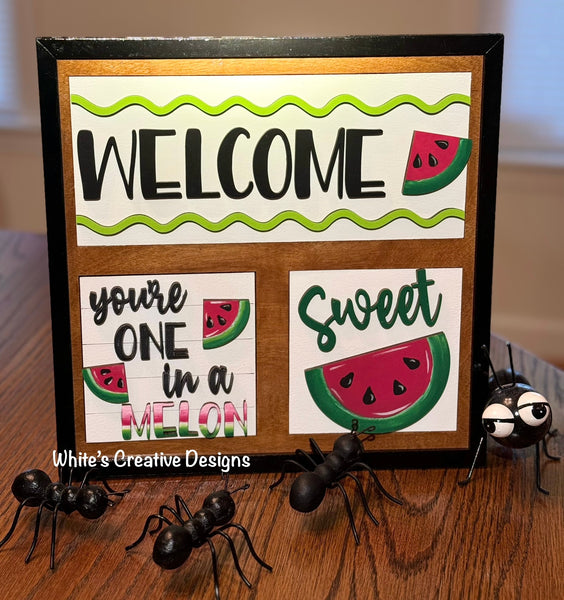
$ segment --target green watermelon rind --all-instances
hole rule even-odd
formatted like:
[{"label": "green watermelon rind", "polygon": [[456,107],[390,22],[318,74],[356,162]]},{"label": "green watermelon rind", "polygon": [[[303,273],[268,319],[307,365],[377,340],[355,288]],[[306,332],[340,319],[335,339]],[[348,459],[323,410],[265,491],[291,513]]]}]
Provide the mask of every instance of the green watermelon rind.
[{"label": "green watermelon rind", "polygon": [[93,394],[103,401],[114,404],[123,404],[129,402],[129,397],[127,392],[114,392],[100,387],[94,378],[90,367],[87,367],[82,370],[84,381]]},{"label": "green watermelon rind", "polygon": [[313,368],[305,371],[305,376],[308,388],[313,399],[320,410],[331,420],[345,428],[350,429],[354,420],[358,421],[359,430],[374,426],[374,433],[389,433],[403,429],[415,423],[431,411],[444,392],[450,372],[450,351],[445,334],[441,332],[427,337],[433,361],[430,383],[421,397],[413,404],[402,412],[387,418],[371,418],[358,415],[346,408],[331,392],[326,383],[323,373],[323,366]]},{"label": "green watermelon rind", "polygon": [[451,164],[443,171],[435,176],[420,180],[405,180],[402,191],[403,195],[422,195],[432,193],[445,187],[457,178],[466,166],[470,158],[472,147],[472,139],[461,138],[457,152]]},{"label": "green watermelon rind", "polygon": [[214,349],[226,345],[238,337],[246,327],[250,316],[250,301],[246,299],[241,299],[239,302],[239,311],[237,316],[229,328],[222,332],[221,334],[203,339],[203,348],[207,350],[210,349]]}]

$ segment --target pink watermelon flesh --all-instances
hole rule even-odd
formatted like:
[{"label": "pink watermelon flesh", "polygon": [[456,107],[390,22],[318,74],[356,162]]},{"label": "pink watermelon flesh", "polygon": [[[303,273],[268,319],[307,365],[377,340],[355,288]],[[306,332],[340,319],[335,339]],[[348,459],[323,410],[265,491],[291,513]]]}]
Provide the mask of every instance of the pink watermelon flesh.
[{"label": "pink watermelon flesh", "polygon": [[240,300],[204,300],[203,308],[204,310],[204,328],[203,335],[204,339],[218,335],[227,330],[232,326],[239,312]]},{"label": "pink watermelon flesh", "polygon": [[329,390],[347,409],[356,414],[372,418],[386,418],[402,412],[416,402],[425,392],[429,385],[433,369],[433,361],[429,343],[425,337],[388,348],[352,357],[345,360],[323,366],[323,374]]},{"label": "pink watermelon flesh", "polygon": [[406,181],[418,181],[436,176],[446,170],[452,163],[457,153],[460,144],[461,138],[446,135],[415,131],[413,135],[412,143],[405,177]]},{"label": "pink watermelon flesh", "polygon": [[125,366],[122,362],[118,364],[108,365],[94,367],[90,367],[89,370],[95,383],[102,389],[116,393],[127,393],[127,383],[125,371]]}]

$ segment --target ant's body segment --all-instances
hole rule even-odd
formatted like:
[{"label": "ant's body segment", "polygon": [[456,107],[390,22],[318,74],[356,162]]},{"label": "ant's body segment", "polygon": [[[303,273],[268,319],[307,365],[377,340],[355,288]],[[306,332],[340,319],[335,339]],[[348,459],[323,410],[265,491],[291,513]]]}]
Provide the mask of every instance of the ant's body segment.
[{"label": "ant's body segment", "polygon": [[[248,548],[254,559],[267,570],[272,571],[272,567],[258,556],[253,546],[247,530],[241,525],[232,521],[236,507],[231,495],[235,492],[249,488],[249,483],[231,492],[225,488],[211,493],[205,498],[202,508],[193,514],[182,497],[175,494],[175,508],[162,504],[157,514],[152,514],[147,518],[141,536],[126,548],[126,552],[140,544],[147,534],[151,521],[159,520],[157,527],[149,532],[153,534],[160,530],[153,547],[153,561],[164,569],[176,569],[187,561],[193,548],[197,548],[207,543],[211,551],[216,600],[220,600],[217,558],[215,547],[211,538],[218,535],[226,540],[229,545],[236,569],[243,582],[251,589],[251,584],[241,569],[232,538],[224,531],[230,528],[234,528],[242,532]],[[163,514],[168,511],[180,524],[175,524]],[[161,530],[163,523],[168,525]],[[183,510],[187,518],[182,517]]]},{"label": "ant's body segment", "polygon": [[395,503],[401,505],[401,501],[390,495],[383,487],[373,469],[368,465],[361,461],[364,450],[362,442],[357,431],[358,423],[353,421],[351,433],[344,434],[335,440],[332,452],[325,455],[313,438],[309,439],[312,452],[311,456],[301,449],[296,449],[296,455],[306,460],[309,465],[305,466],[294,460],[285,460],[280,478],[270,485],[270,490],[279,485],[285,477],[287,465],[293,465],[304,471],[297,478],[292,485],[289,498],[291,507],[300,512],[306,513],[316,510],[323,500],[327,489],[338,488],[343,497],[351,528],[356,544],[360,543],[359,536],[355,525],[349,498],[345,489],[341,484],[341,480],[348,476],[354,481],[358,490],[365,512],[377,526],[378,522],[370,510],[360,480],[351,471],[360,469],[368,471],[376,486],[386,498]]},{"label": "ant's body segment", "polygon": [[103,515],[108,507],[114,505],[113,501],[109,499],[108,495],[124,496],[129,490],[118,492],[109,487],[105,479],[101,480],[108,493],[102,488],[96,485],[87,484],[88,479],[96,468],[87,472],[79,486],[72,486],[72,470],[67,484],[59,482],[52,482],[50,478],[44,471],[37,469],[31,469],[20,474],[16,477],[12,485],[12,492],[20,504],[17,509],[10,529],[6,535],[0,542],[0,548],[10,539],[15,529],[23,508],[27,506],[32,507],[38,507],[33,540],[25,560],[26,564],[30,561],[38,540],[42,512],[44,508],[53,511],[51,541],[50,568],[54,569],[55,563],[56,529],[59,510],[68,515],[75,511],[85,518],[92,520],[97,519]]},{"label": "ant's body segment", "polygon": [[560,461],[560,457],[549,455],[547,448],[546,437],[556,435],[556,431],[550,431],[552,420],[552,412],[548,401],[530,385],[529,381],[521,374],[514,371],[511,345],[507,343],[510,365],[510,370],[506,369],[496,371],[493,365],[486,346],[481,347],[488,359],[492,372],[489,382],[490,397],[482,414],[483,433],[478,444],[474,458],[466,478],[458,483],[462,487],[470,482],[481,449],[488,435],[501,445],[514,449],[524,448],[535,445],[536,486],[539,491],[545,494],[550,493],[541,486],[540,475],[540,443],[542,442],[544,454],[550,459]]}]

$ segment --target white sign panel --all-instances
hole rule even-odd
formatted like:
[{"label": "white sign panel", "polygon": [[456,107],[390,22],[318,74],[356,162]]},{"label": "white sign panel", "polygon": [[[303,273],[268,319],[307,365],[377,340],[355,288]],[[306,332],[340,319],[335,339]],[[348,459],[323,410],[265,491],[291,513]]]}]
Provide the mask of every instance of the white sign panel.
[{"label": "white sign panel", "polygon": [[179,438],[256,436],[255,282],[254,273],[228,273],[224,274],[195,274],[80,277],[80,293],[86,438],[88,442],[122,442]]},{"label": "white sign panel", "polygon": [[469,132],[471,73],[425,73],[284,75],[70,77],[72,144],[78,246],[121,245],[463,238],[466,203],[466,165],[473,147]]},{"label": "white sign panel", "polygon": [[371,427],[378,433],[397,431],[455,431],[457,423],[457,415],[462,273],[461,268],[336,270],[290,272],[290,366],[289,433],[329,433],[350,430],[354,419],[359,422],[360,429]]}]

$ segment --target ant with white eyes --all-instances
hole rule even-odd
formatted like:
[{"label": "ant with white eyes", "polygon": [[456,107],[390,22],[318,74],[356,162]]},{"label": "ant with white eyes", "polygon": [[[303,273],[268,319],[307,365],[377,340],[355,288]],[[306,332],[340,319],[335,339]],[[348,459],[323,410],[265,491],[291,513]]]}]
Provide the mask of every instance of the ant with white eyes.
[{"label": "ant with white eyes", "polygon": [[490,398],[482,414],[482,424],[485,432],[480,439],[474,458],[466,479],[458,482],[460,486],[468,484],[471,480],[479,453],[488,434],[497,442],[506,447],[520,449],[535,445],[536,451],[536,487],[541,493],[550,494],[541,486],[540,469],[540,443],[542,443],[544,453],[550,460],[560,460],[559,456],[553,456],[548,453],[546,438],[556,436],[557,430],[550,431],[552,420],[552,412],[548,401],[530,385],[529,381],[520,373],[515,373],[511,347],[508,341],[507,346],[511,370],[505,369],[496,372],[486,346],[481,346],[493,371],[489,381]]}]

